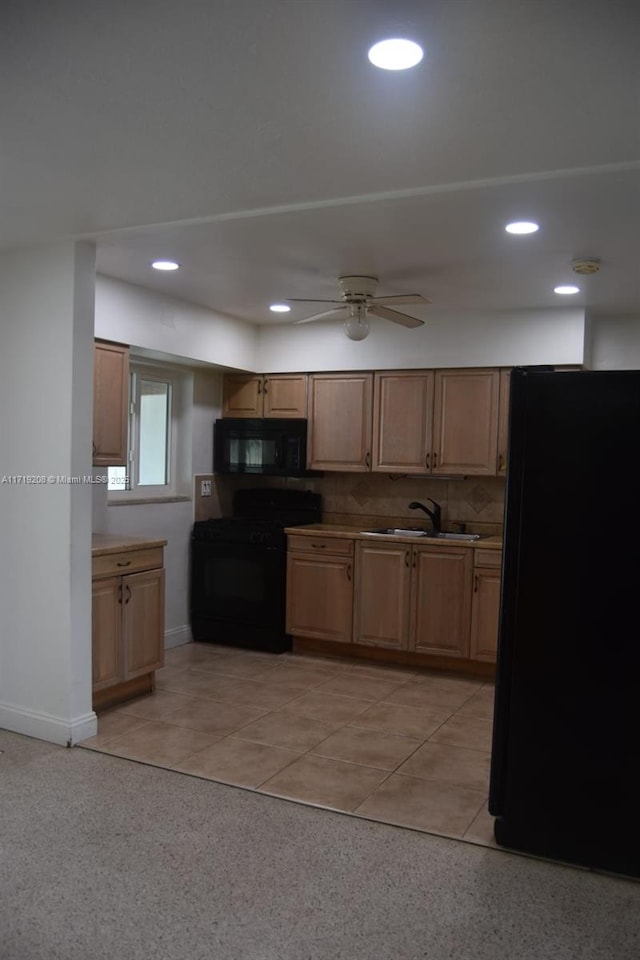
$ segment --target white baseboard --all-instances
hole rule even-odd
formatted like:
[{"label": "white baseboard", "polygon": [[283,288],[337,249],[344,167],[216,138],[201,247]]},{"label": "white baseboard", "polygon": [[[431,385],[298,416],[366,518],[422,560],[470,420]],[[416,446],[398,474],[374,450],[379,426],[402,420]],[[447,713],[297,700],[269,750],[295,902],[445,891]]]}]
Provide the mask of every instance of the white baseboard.
[{"label": "white baseboard", "polygon": [[96,734],[97,730],[97,717],[93,711],[82,716],[69,720],[29,710],[12,704],[0,703],[0,727],[10,731],[50,742],[62,746],[72,746]]},{"label": "white baseboard", "polygon": [[167,631],[165,631],[164,637],[164,643],[165,649],[167,649],[183,645],[192,641],[192,637],[191,630],[189,625],[184,625]]}]

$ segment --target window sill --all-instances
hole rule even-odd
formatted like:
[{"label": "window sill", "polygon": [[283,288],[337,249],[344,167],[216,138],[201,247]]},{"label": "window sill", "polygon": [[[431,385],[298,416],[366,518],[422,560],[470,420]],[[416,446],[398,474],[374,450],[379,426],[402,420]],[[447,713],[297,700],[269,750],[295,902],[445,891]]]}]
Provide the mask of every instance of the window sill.
[{"label": "window sill", "polygon": [[150,504],[184,502],[188,502],[192,500],[192,496],[186,496],[146,497],[142,498],[120,499],[108,499],[107,506],[113,506],[137,505]]}]

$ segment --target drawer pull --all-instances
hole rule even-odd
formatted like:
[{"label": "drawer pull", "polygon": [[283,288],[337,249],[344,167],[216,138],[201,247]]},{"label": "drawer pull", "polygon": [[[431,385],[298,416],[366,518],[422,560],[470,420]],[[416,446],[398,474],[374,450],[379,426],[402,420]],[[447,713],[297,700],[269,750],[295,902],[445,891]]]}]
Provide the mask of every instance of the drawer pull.
[{"label": "drawer pull", "polygon": [[116,562],[116,566],[121,567],[126,567],[130,565],[131,564],[131,560],[127,560],[125,561],[118,561]]},{"label": "drawer pull", "polygon": [[312,548],[317,549],[324,549],[326,548],[326,544],[320,544],[312,543]]}]

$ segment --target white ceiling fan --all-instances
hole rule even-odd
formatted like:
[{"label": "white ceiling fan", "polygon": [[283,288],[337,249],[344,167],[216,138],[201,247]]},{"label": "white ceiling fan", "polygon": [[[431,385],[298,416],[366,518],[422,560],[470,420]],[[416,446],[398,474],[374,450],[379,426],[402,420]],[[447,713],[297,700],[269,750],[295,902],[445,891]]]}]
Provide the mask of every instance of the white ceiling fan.
[{"label": "white ceiling fan", "polygon": [[424,321],[400,312],[390,307],[411,304],[428,304],[432,302],[420,294],[404,294],[378,297],[374,296],[378,281],[378,277],[366,276],[341,276],[338,281],[342,291],[342,299],[315,299],[285,298],[285,303],[331,303],[339,305],[323,312],[292,322],[297,325],[315,321],[336,314],[345,314],[344,327],[347,337],[353,340],[362,340],[369,334],[368,314],[372,314],[408,328],[415,328],[423,325]]}]

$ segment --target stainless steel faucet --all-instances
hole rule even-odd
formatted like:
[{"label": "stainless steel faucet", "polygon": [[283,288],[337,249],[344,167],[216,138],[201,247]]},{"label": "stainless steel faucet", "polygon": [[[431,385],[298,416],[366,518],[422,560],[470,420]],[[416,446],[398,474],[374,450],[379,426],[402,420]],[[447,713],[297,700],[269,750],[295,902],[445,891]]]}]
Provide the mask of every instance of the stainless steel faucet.
[{"label": "stainless steel faucet", "polygon": [[441,506],[431,498],[426,498],[433,506],[433,511],[421,503],[413,500],[409,505],[409,509],[419,509],[425,512],[430,519],[432,524],[433,532],[435,536],[439,535],[441,531]]}]

